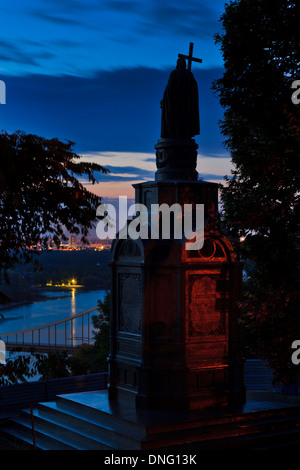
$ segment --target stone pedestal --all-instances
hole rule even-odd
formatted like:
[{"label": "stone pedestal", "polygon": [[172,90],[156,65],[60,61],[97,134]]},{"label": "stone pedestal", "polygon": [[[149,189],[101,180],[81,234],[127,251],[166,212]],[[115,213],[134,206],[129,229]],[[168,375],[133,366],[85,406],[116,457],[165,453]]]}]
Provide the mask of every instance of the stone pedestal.
[{"label": "stone pedestal", "polygon": [[[198,250],[186,250],[186,238],[176,239],[171,235],[170,239],[116,239],[112,246],[112,304],[109,394],[112,399],[126,399],[140,408],[175,409],[194,409],[215,406],[226,406],[232,402],[239,403],[244,401],[243,368],[239,337],[237,304],[241,293],[242,265],[234,253],[233,246],[217,228],[216,219],[218,208],[218,188],[216,184],[190,179],[179,179],[180,172],[169,163],[167,172],[156,174],[157,181],[134,185],[136,193],[136,202],[145,205],[149,212],[152,204],[198,204],[204,204],[205,230],[203,247]],[[183,175],[194,174],[196,165],[190,160]],[[175,170],[178,179],[173,178]],[[161,150],[161,140],[157,147]]]},{"label": "stone pedestal", "polygon": [[197,156],[197,150],[198,146],[194,140],[195,139],[177,139],[161,138],[155,146],[156,152],[156,159],[157,171],[155,175],[156,181],[177,180],[198,180],[198,175],[196,170]]}]

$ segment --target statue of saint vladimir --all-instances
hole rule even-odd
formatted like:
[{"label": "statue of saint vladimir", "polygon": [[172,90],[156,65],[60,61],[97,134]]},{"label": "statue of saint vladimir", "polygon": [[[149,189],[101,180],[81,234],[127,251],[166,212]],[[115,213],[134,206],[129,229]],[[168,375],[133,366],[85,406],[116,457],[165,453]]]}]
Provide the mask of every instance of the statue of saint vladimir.
[{"label": "statue of saint vladimir", "polygon": [[171,72],[161,103],[162,112],[161,121],[161,138],[190,138],[201,133],[200,132],[199,105],[198,96],[198,86],[192,72],[186,69],[186,62],[184,58],[177,59],[177,68]]}]

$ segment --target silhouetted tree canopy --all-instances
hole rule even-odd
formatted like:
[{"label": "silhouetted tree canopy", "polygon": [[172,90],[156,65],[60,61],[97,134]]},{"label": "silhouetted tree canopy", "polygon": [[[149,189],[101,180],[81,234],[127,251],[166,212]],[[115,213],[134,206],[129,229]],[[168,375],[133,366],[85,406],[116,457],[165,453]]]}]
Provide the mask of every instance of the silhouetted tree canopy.
[{"label": "silhouetted tree canopy", "polygon": [[[89,230],[96,221],[96,209],[101,199],[86,189],[77,177],[84,176],[93,184],[97,181],[93,173],[98,172],[107,173],[106,169],[96,163],[88,163],[80,161],[80,156],[73,152],[73,143],[69,141],[63,142],[56,138],[48,139],[19,131],[10,135],[3,131],[0,135],[0,268],[1,281],[7,278],[7,271],[20,262],[29,262],[37,252],[37,245],[46,248],[50,237],[58,247],[65,231],[80,235],[84,243]],[[0,303],[8,299],[0,295]]]},{"label": "silhouetted tree canopy", "polygon": [[243,304],[243,320],[247,332],[253,340],[253,350],[259,357],[267,360],[280,381],[292,382],[299,373],[298,368],[291,364],[291,343],[300,337],[299,222],[300,166],[300,106],[292,102],[292,83],[300,77],[300,3],[295,0],[238,0],[227,5],[221,19],[223,31],[216,36],[216,42],[220,47],[223,54],[225,69],[223,77],[215,81],[213,88],[219,95],[224,114],[221,129],[235,169],[222,192],[223,214],[224,222],[231,235],[237,239],[246,238],[238,247],[251,268],[250,276],[245,285],[245,300]]}]

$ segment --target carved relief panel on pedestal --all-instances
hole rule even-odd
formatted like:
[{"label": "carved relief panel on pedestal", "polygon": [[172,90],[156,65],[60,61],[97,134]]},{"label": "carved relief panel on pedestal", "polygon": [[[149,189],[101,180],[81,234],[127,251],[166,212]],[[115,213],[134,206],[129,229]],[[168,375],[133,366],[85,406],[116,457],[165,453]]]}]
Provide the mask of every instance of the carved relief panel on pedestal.
[{"label": "carved relief panel on pedestal", "polygon": [[141,322],[142,300],[142,286],[141,275],[136,273],[119,273],[119,331],[134,334],[141,334]]},{"label": "carved relief panel on pedestal", "polygon": [[206,274],[199,277],[199,274],[189,275],[189,297],[188,301],[189,311],[189,336],[210,335],[225,334],[225,325],[224,316],[225,314],[222,299],[222,292],[218,292],[218,280],[216,275],[212,275]]}]

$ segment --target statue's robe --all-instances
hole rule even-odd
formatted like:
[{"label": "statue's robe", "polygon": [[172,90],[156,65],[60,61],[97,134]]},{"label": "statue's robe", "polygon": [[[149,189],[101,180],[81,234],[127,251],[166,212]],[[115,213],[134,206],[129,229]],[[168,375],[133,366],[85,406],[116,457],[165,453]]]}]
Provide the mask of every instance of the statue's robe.
[{"label": "statue's robe", "polygon": [[198,98],[198,88],[197,83],[191,71],[177,67],[170,75],[163,97],[161,104],[162,109],[161,128],[161,138],[190,138],[196,135],[200,134],[199,103]]}]

